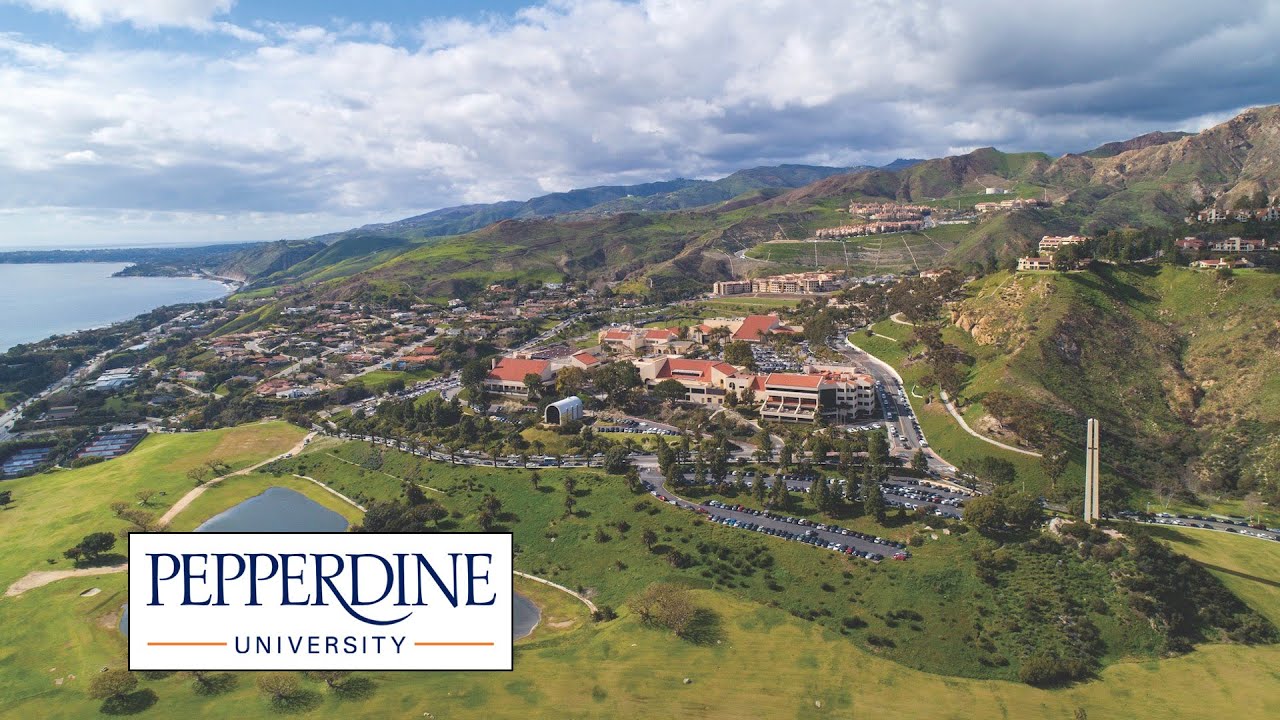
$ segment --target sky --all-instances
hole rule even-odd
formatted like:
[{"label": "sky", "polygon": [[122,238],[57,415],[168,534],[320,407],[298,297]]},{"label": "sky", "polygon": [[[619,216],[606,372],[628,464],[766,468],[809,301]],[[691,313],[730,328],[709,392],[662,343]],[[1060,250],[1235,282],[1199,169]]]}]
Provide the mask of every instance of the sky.
[{"label": "sky", "polygon": [[975,4],[943,0],[637,0],[555,0],[541,4],[500,0],[273,0],[0,0],[0,248],[126,246],[299,238],[399,218],[455,204],[517,199],[580,187],[689,177],[714,178],[745,167],[793,162],[842,166],[886,163],[900,157],[940,157],[990,145],[1006,150],[1080,151],[1154,130],[1201,130],[1246,108],[1280,101],[1280,0],[1228,0],[1172,6],[1165,0],[986,0]]}]

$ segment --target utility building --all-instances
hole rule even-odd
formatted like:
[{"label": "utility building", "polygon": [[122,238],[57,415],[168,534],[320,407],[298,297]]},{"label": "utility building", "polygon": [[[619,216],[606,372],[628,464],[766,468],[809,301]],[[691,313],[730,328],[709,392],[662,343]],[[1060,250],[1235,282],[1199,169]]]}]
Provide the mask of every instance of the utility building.
[{"label": "utility building", "polygon": [[580,398],[572,396],[547,405],[544,412],[544,423],[551,425],[562,425],[575,420],[581,420],[583,416],[583,404]]}]

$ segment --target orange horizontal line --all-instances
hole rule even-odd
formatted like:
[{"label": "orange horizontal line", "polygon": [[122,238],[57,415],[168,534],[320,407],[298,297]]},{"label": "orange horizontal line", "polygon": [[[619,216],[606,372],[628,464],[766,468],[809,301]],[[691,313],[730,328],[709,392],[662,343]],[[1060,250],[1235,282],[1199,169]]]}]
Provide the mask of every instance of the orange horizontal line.
[{"label": "orange horizontal line", "polygon": [[495,642],[415,642],[414,646],[493,646]]},{"label": "orange horizontal line", "polygon": [[228,642],[148,642],[147,646],[226,646]]}]

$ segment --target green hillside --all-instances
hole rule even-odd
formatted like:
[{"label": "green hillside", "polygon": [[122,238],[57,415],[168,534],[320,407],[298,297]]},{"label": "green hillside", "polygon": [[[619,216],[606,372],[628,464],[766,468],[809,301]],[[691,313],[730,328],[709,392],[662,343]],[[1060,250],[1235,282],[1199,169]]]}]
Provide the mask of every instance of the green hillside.
[{"label": "green hillside", "polygon": [[970,285],[969,297],[952,310],[952,320],[982,352],[971,366],[962,396],[963,402],[979,404],[999,421],[999,428],[1035,447],[1076,449],[1086,417],[1103,419],[1103,463],[1130,483],[1159,488],[1184,482],[1195,489],[1234,493],[1259,491],[1275,498],[1278,490],[1275,470],[1280,442],[1280,275],[1242,271],[1226,282],[1212,274],[1171,267],[1121,267],[1101,265],[1092,271],[1063,274],[997,273]]}]

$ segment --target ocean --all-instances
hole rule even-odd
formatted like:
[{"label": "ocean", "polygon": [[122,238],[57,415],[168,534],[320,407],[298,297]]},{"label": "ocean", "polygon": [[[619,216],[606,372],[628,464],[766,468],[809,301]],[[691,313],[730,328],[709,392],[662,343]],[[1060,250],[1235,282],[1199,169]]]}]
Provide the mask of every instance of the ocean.
[{"label": "ocean", "polygon": [[229,292],[225,284],[205,279],[158,277],[110,277],[124,267],[126,263],[66,263],[62,264],[0,264],[0,353],[20,343],[38,341],[53,335],[102,326],[128,319],[158,307],[174,304],[206,301],[225,296]]}]

